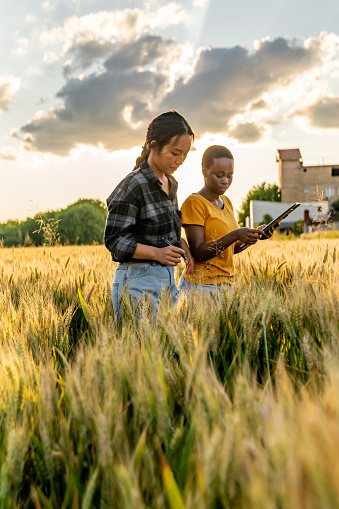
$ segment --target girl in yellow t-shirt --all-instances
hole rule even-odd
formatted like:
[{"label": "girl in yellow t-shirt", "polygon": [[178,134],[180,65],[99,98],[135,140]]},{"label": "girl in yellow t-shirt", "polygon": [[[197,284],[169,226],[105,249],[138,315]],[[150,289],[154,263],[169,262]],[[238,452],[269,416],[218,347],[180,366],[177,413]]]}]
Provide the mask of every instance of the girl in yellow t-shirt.
[{"label": "girl in yellow t-shirt", "polygon": [[195,289],[209,291],[214,291],[215,285],[220,289],[222,285],[232,286],[234,278],[234,271],[233,256],[240,251],[241,243],[255,244],[259,239],[265,240],[273,235],[273,227],[267,234],[260,230],[266,225],[261,225],[258,229],[240,228],[235,218],[232,203],[224,194],[232,183],[234,171],[234,161],[232,153],[224,146],[213,145],[206,149],[202,158],[202,170],[204,178],[204,187],[198,192],[191,195],[186,199],[181,208],[182,222],[191,252],[195,260],[194,271],[190,274],[184,272],[180,279],[179,288],[183,291]]}]

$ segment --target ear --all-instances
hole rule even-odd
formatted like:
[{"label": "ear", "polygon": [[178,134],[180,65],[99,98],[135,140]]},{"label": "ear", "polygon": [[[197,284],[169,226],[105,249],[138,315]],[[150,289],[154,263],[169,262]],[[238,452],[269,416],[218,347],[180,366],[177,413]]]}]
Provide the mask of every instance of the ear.
[{"label": "ear", "polygon": [[202,167],[202,171],[204,178],[206,177],[207,173],[207,169],[203,164]]},{"label": "ear", "polygon": [[149,149],[152,151],[156,151],[157,149],[157,144],[155,140],[152,140],[149,144]]}]

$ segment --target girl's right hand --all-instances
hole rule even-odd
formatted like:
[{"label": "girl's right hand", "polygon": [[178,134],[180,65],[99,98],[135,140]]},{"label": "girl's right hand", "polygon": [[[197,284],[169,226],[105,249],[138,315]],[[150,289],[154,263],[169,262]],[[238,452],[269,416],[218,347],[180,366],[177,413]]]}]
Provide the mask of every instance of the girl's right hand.
[{"label": "girl's right hand", "polygon": [[157,252],[156,255],[155,260],[159,262],[163,265],[166,265],[175,266],[179,264],[181,259],[181,255],[185,255],[185,254],[184,250],[175,246],[168,246],[161,248],[157,248]]},{"label": "girl's right hand", "polygon": [[235,231],[238,242],[239,241],[243,243],[250,244],[255,244],[259,239],[264,238],[268,238],[267,234],[262,231],[263,230],[258,231],[258,229],[253,229],[245,227],[244,228],[240,228],[236,230]]}]

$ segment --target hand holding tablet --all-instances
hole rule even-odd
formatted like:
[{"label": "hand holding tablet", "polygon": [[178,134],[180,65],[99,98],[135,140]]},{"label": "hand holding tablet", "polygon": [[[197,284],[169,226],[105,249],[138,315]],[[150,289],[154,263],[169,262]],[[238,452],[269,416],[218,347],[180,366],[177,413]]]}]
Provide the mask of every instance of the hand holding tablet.
[{"label": "hand holding tablet", "polygon": [[[279,223],[279,222],[285,218],[298,207],[300,206],[300,203],[296,202],[282,213],[274,219],[261,230],[266,233],[269,230],[273,227],[274,229]],[[252,244],[242,243],[239,248],[239,252],[242,251],[251,245]]]}]

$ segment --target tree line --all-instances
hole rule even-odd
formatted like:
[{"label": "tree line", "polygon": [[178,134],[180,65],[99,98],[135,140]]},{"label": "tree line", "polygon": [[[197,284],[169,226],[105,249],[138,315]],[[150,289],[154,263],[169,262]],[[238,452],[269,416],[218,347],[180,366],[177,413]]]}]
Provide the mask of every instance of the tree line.
[{"label": "tree line", "polygon": [[[106,205],[98,199],[81,199],[64,209],[37,214],[33,217],[22,221],[9,221],[0,224],[0,243],[6,247],[16,246],[68,244],[84,244],[103,243],[103,235],[107,213]],[[252,187],[242,201],[238,215],[238,222],[240,226],[245,226],[245,221],[250,212],[250,200],[281,201],[281,195],[279,187],[275,184],[263,183]],[[272,218],[264,217],[263,221],[269,222]],[[333,208],[333,214],[334,218],[338,212]]]},{"label": "tree line", "polygon": [[0,223],[0,238],[1,244],[5,247],[18,246],[42,245],[71,244],[84,244],[103,243],[103,234],[105,226],[107,211],[105,204],[97,199],[79,199],[78,201],[68,206],[67,208],[43,213],[39,213],[22,221],[11,220],[4,223]]}]

